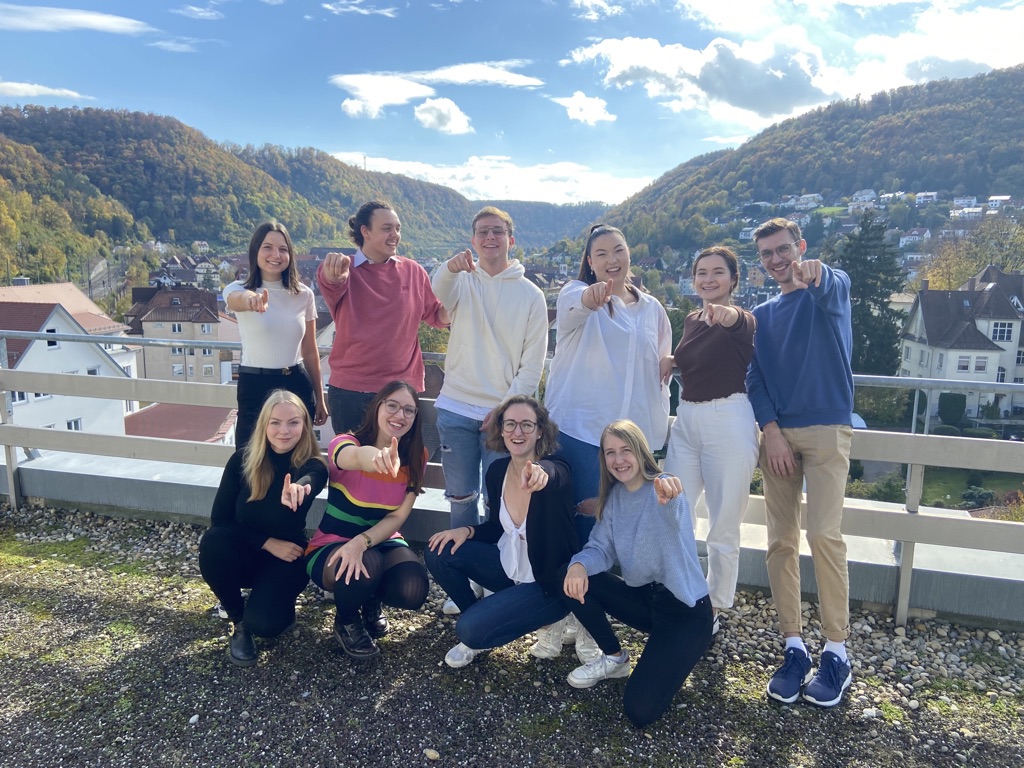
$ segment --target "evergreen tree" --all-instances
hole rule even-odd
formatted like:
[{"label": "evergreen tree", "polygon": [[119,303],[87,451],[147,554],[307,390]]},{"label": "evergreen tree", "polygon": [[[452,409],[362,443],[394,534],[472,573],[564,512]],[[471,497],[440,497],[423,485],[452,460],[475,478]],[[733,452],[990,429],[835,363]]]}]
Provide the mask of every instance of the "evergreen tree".
[{"label": "evergreen tree", "polygon": [[851,286],[852,324],[854,342],[852,360],[852,366],[855,373],[882,375],[893,375],[899,368],[899,338],[901,315],[889,305],[891,295],[902,290],[904,281],[900,270],[896,248],[884,240],[886,225],[884,221],[873,221],[870,214],[865,214],[855,233],[839,244],[837,253],[831,261],[850,276]]}]

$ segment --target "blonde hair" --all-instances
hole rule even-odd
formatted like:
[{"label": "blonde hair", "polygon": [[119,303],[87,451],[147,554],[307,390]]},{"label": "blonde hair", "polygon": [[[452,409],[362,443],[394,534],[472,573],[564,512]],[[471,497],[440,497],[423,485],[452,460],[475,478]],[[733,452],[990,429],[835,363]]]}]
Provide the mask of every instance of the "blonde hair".
[{"label": "blonde hair", "polygon": [[640,464],[640,472],[645,480],[651,481],[663,474],[663,470],[659,466],[641,429],[632,420],[622,419],[611,423],[602,432],[599,445],[600,478],[597,519],[601,519],[607,499],[614,485],[619,482],[608,469],[604,456],[604,444],[606,436],[615,436],[627,444]]},{"label": "blonde hair", "polygon": [[268,443],[267,431],[273,408],[281,404],[288,404],[296,407],[303,415],[303,434],[291,453],[291,467],[300,468],[312,458],[317,458],[326,465],[314,433],[311,419],[308,410],[302,400],[292,392],[278,388],[269,394],[260,412],[251,438],[244,450],[243,461],[243,476],[250,489],[249,502],[260,500],[264,498],[273,478],[273,468],[267,454]]}]

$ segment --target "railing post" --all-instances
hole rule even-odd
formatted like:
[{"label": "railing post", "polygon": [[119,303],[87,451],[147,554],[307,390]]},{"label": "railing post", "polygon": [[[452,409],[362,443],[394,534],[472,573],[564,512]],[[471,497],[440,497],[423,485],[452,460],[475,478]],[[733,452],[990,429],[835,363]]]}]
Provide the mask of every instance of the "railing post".
[{"label": "railing post", "polygon": [[[5,461],[8,489],[8,495],[11,506],[12,512],[20,506],[20,497],[17,472],[17,446],[5,445]],[[0,426],[13,422],[13,400],[11,392],[5,387],[3,391],[3,406],[0,410]],[[7,369],[7,339],[0,335],[0,369]]]},{"label": "railing post", "polygon": [[[897,559],[898,573],[898,582],[895,609],[895,620],[897,626],[905,626],[908,619],[911,584],[913,573],[913,563],[915,551],[915,542],[897,541],[894,545],[894,553]],[[906,509],[909,514],[917,514],[923,490],[923,479],[925,467],[919,464],[909,464],[908,471],[906,493]]]}]

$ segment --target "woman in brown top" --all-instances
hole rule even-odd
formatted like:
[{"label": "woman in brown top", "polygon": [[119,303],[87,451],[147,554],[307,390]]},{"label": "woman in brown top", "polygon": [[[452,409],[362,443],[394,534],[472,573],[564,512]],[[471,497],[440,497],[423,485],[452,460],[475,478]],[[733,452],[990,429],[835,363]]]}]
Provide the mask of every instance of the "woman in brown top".
[{"label": "woman in brown top", "polygon": [[696,527],[696,505],[703,491],[710,521],[707,537],[709,591],[715,615],[713,631],[717,633],[719,609],[732,607],[737,580],[741,524],[749,498],[749,482],[758,457],[758,434],[752,408],[745,392],[745,376],[753,351],[754,319],[751,313],[732,305],[731,295],[738,285],[738,260],[732,249],[718,245],[701,251],[692,267],[694,289],[703,301],[703,308],[686,316],[682,340],[674,352],[675,365],[679,368],[683,387],[676,418],[670,431],[665,471],[679,477]]}]

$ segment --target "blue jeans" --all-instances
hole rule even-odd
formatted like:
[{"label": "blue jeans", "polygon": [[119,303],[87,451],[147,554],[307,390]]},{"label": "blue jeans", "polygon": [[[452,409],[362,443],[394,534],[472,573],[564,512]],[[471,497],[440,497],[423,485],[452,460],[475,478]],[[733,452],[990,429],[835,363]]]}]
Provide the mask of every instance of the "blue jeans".
[{"label": "blue jeans", "polygon": [[445,479],[445,495],[451,506],[451,528],[480,523],[480,509],[478,501],[481,491],[481,479],[490,465],[500,455],[485,448],[486,433],[480,431],[483,421],[465,417],[444,409],[437,409],[436,423],[441,443],[441,458]]},{"label": "blue jeans", "polygon": [[[424,553],[425,564],[435,580],[462,610],[456,629],[459,640],[470,648],[485,649],[503,645],[538,629],[561,620],[568,614],[568,607],[559,594],[546,595],[538,583],[514,584],[504,572],[496,545],[468,540],[453,554],[449,543],[440,555],[430,550]],[[495,593],[484,599],[478,599],[469,584],[470,579]]]},{"label": "blue jeans", "polygon": [[[561,453],[569,463],[573,481],[574,501],[577,505],[584,500],[597,497],[599,493],[600,467],[600,452],[599,447],[579,440],[559,430],[558,439]],[[585,545],[597,519],[592,516],[580,514],[577,510],[574,517],[574,523],[581,545]]]}]

